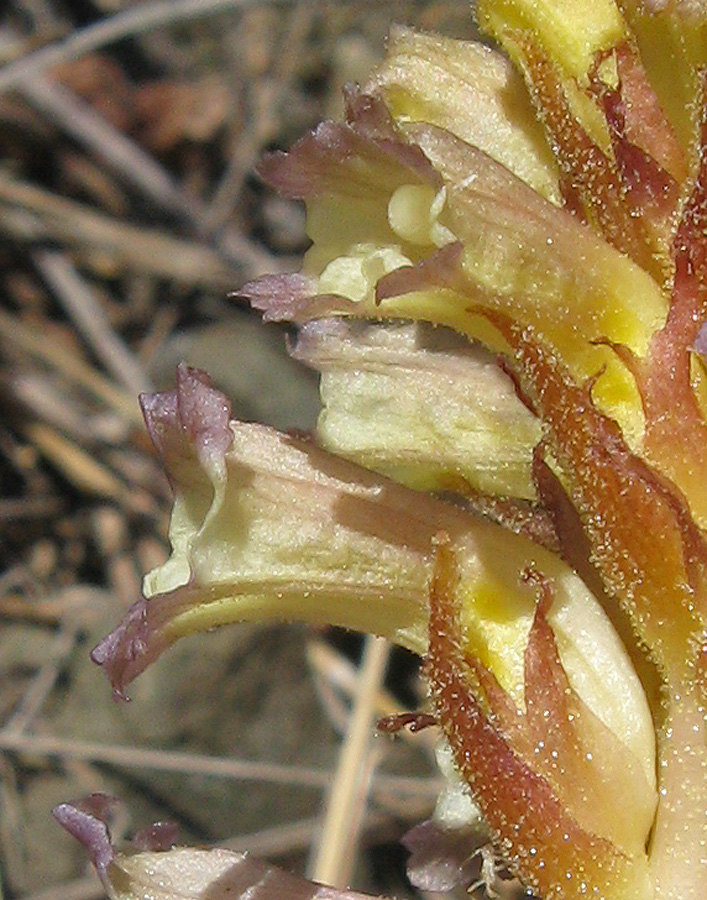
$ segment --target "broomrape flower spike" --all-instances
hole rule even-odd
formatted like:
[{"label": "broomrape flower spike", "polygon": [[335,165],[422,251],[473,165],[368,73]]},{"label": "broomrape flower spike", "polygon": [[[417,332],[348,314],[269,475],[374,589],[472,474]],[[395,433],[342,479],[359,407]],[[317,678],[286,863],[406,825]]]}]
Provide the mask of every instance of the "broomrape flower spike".
[{"label": "broomrape flower spike", "polygon": [[[320,372],[323,408],[314,441],[231,420],[227,399],[199,372],[180,366],[175,390],[142,398],[147,425],[174,488],[170,560],[145,578],[145,596],[93,653],[122,697],[130,681],[182,635],[234,621],[299,618],[378,633],[420,654],[431,700],[427,710],[385,723],[390,730],[436,724],[444,738],[440,757],[449,780],[432,826],[415,833],[411,873],[425,887],[475,880],[468,864],[482,832],[520,883],[543,899],[703,900],[707,892],[707,379],[707,3],[596,0],[479,0],[477,21],[502,49],[394,28],[384,62],[361,87],[347,89],[345,121],[323,123],[288,152],[265,157],[259,173],[285,195],[305,200],[311,245],[299,274],[264,277],[238,292],[269,319],[289,320],[301,326],[292,354]],[[112,851],[101,815],[88,806],[59,810],[93,852],[111,897],[174,896],[153,888],[189,868],[188,851],[151,850],[128,856]],[[459,877],[436,877],[428,862],[446,843]],[[208,857],[198,856],[193,883],[211,878]],[[213,878],[223,879],[224,857],[213,857]],[[177,896],[199,895],[186,876]],[[425,863],[425,841],[437,842]]]}]

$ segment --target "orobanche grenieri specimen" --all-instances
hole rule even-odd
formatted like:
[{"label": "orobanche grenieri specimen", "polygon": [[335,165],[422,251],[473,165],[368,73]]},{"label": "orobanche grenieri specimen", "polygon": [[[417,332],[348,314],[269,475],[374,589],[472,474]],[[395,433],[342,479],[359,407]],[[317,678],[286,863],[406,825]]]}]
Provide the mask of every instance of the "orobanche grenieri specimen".
[{"label": "orobanche grenieri specimen", "polygon": [[[238,292],[266,317],[299,325],[294,357],[320,371],[323,408],[314,441],[231,420],[227,401],[202,372],[180,368],[176,390],[142,398],[147,425],[174,487],[170,560],[145,578],[145,596],[94,653],[118,693],[181,635],[240,620],[299,619],[377,633],[420,654],[429,691],[429,715],[444,738],[456,787],[471,794],[498,855],[526,888],[543,899],[702,900],[707,896],[707,327],[707,5],[701,0],[533,0],[480,0],[478,25],[502,50],[398,28],[391,32],[386,59],[364,85],[347,88],[345,120],[324,122],[289,151],[265,158],[259,174],[286,196],[304,199],[311,245],[299,274],[264,277]],[[111,897],[203,896],[197,892],[155,893],[156,870],[183,850],[116,855],[108,843],[100,809],[64,806],[58,814],[91,845]]]}]

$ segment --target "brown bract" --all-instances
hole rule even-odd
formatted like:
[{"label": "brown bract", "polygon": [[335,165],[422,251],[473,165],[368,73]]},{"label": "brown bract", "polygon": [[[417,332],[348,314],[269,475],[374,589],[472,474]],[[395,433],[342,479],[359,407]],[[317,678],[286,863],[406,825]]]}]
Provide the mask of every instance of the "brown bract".
[{"label": "brown bract", "polygon": [[[454,555],[445,538],[438,542],[436,569],[431,589],[430,646],[425,665],[437,716],[454,751],[457,766],[473,790],[485,816],[505,852],[513,858],[523,881],[541,896],[549,898],[583,897],[590,891],[601,897],[639,898],[648,896],[648,876],[642,852],[635,860],[611,841],[581,827],[535,761],[524,758],[524,751],[544,753],[544,741],[555,742],[561,732],[573,729],[566,705],[553,690],[553,684],[535,687],[545,694],[549,719],[556,717],[554,730],[550,725],[536,734],[537,747],[518,746],[517,735],[523,733],[522,744],[533,739],[524,727],[513,722],[522,714],[513,708],[491,677],[465,655],[458,620],[458,575]],[[548,639],[540,605],[535,621],[536,636],[527,657],[526,679],[532,681],[542,676],[536,667],[535,654]],[[469,676],[476,667],[478,680],[487,691],[485,704],[473,687],[475,678]],[[558,670],[557,659],[551,656],[540,667]],[[528,698],[528,714],[533,717],[532,709],[539,697]],[[555,746],[556,760],[557,765],[564,765]]]}]

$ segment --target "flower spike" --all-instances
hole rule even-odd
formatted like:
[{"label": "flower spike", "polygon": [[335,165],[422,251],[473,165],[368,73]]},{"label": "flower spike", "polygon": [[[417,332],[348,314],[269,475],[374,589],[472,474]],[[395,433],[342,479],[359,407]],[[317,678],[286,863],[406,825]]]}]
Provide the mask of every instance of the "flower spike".
[{"label": "flower spike", "polygon": [[[439,764],[448,781],[432,821],[414,834],[412,869],[423,886],[457,885],[480,872],[469,860],[490,839],[486,854],[543,900],[703,900],[707,892],[707,59],[707,7],[703,1],[478,0],[477,20],[505,51],[396,28],[385,60],[359,89],[347,88],[344,121],[325,122],[287,152],[266,156],[259,173],[283,193],[305,200],[310,247],[299,274],[265,276],[237,291],[268,319],[289,320],[300,328],[291,353],[321,373],[322,414],[312,439],[230,420],[230,406],[204,374],[181,366],[175,390],[142,398],[147,424],[174,491],[170,559],[145,578],[145,596],[93,653],[121,697],[132,679],[183,635],[239,620],[298,619],[379,633],[422,656],[431,708],[386,721],[387,729],[437,727],[444,736]],[[61,814],[91,845],[113,900],[135,900],[135,884],[152,897],[162,862],[173,876],[170,854],[137,862],[126,895],[109,878],[119,857],[110,847],[100,809],[69,807]]]}]

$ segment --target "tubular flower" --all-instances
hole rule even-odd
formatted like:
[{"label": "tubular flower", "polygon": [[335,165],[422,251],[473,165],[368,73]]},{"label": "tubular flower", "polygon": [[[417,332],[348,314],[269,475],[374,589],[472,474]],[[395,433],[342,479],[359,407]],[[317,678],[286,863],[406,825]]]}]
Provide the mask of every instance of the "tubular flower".
[{"label": "tubular flower", "polygon": [[138,673],[183,634],[245,619],[302,618],[381,634],[423,656],[432,714],[447,742],[457,781],[470,791],[508,868],[542,899],[702,900],[707,892],[707,438],[705,364],[707,305],[707,6],[700,2],[614,3],[610,0],[479,0],[477,19],[503,50],[399,29],[392,31],[387,58],[363,86],[347,90],[345,120],[323,123],[286,153],[272,153],[260,165],[260,174],[283,194],[305,200],[311,245],[300,274],[267,276],[239,291],[268,319],[289,320],[301,326],[292,354],[321,373],[322,412],[314,441],[231,420],[228,403],[202,373],[181,366],[175,391],[142,398],[147,425],[174,488],[170,560],[145,578],[145,597],[93,652],[120,696]]}]

